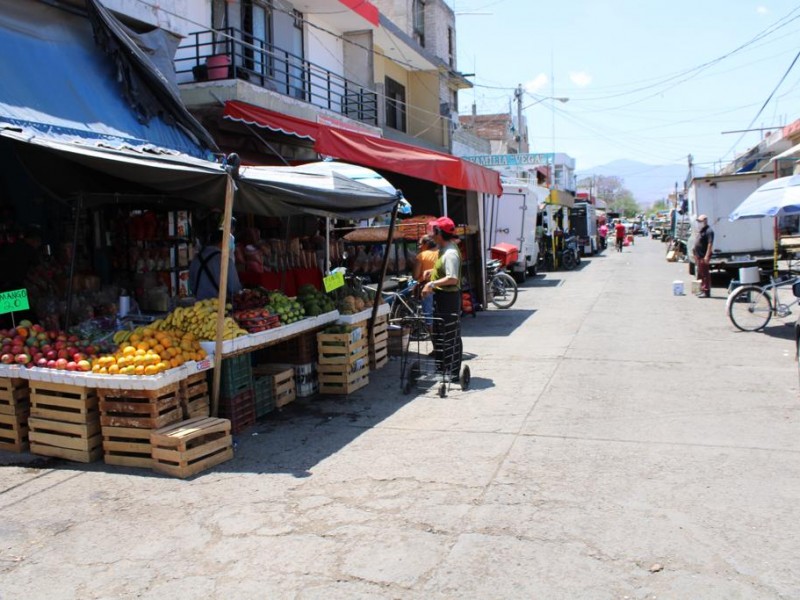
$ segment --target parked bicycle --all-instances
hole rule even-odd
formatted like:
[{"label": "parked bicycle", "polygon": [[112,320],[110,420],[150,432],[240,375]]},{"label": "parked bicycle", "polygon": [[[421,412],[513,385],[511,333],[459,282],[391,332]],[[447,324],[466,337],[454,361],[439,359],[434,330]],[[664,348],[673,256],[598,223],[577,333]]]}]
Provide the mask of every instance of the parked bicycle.
[{"label": "parked bicycle", "polygon": [[564,247],[561,253],[561,263],[565,270],[574,270],[580,263],[581,259],[576,236],[571,235],[564,238]]},{"label": "parked bicycle", "polygon": [[[745,285],[738,287],[732,291],[727,300],[727,313],[734,326],[743,331],[759,331],[766,327],[773,316],[783,318],[791,315],[791,307],[800,301],[800,277],[791,275],[777,278],[771,276],[770,283],[764,286],[754,285]],[[788,304],[781,303],[779,296],[779,289],[792,286],[795,297],[793,301]]]},{"label": "parked bicycle", "polygon": [[517,284],[512,277],[502,270],[500,260],[490,260],[486,265],[487,280],[486,287],[487,300],[496,306],[497,308],[504,309],[510,308],[516,301],[518,294]]}]

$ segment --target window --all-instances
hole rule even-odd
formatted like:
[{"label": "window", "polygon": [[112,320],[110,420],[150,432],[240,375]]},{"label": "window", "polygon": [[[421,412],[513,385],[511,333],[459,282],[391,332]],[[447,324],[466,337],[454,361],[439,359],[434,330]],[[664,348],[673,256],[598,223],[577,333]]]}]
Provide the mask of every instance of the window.
[{"label": "window", "polygon": [[422,46],[425,47],[425,22],[424,18],[425,0],[413,0],[412,13],[412,27],[414,39]]},{"label": "window", "polygon": [[265,75],[270,67],[269,54],[272,43],[272,14],[270,2],[255,0],[245,0],[242,5],[242,28],[244,32],[244,40],[247,45],[243,49],[245,67],[258,74]]},{"label": "window", "polygon": [[385,92],[386,126],[404,132],[406,131],[406,95],[404,86],[390,78],[386,76],[385,81]]},{"label": "window", "polygon": [[448,27],[448,63],[451,68],[455,69],[456,60],[455,53],[455,33],[453,27]]},{"label": "window", "polygon": [[[229,27],[227,3],[226,0],[213,0],[212,5],[212,29],[216,31],[222,31]],[[227,42],[225,36],[221,34],[214,34],[214,47],[213,54],[219,54],[227,52]]]}]

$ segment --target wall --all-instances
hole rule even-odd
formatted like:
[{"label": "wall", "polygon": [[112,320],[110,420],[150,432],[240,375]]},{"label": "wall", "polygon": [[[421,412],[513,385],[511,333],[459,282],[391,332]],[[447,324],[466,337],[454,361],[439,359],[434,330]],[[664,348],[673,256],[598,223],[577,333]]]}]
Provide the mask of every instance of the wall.
[{"label": "wall", "polygon": [[158,5],[159,9],[146,3],[128,0],[101,0],[102,4],[109,9],[119,14],[125,15],[142,22],[159,27],[176,34],[184,36],[201,28],[188,20],[196,21],[200,23],[210,23],[210,2],[193,0],[162,0],[150,2],[154,5]]},{"label": "wall", "polygon": [[440,146],[448,146],[448,141],[444,136],[448,121],[439,114],[439,106],[440,100],[438,96],[439,84],[438,72],[411,72],[408,77],[409,85],[407,89],[408,115],[408,134]]}]

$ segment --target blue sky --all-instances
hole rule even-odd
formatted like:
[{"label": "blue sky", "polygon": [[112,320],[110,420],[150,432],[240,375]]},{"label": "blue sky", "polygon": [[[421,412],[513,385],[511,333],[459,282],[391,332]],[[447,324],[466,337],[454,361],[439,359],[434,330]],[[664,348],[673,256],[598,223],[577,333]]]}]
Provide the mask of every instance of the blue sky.
[{"label": "blue sky", "polygon": [[459,92],[459,113],[469,114],[474,100],[478,113],[507,112],[517,83],[526,88],[525,104],[532,104],[543,97],[569,97],[567,104],[545,100],[525,110],[531,134],[531,151],[562,151],[576,158],[578,171],[622,158],[653,164],[684,164],[690,152],[700,169],[712,170],[761,140],[761,132],[722,135],[724,131],[784,125],[800,117],[800,59],[758,117],[761,108],[800,51],[800,3],[784,0],[753,2],[746,0],[637,0],[568,0],[545,2],[534,0],[445,0],[456,13],[459,72],[474,74],[475,89]]}]

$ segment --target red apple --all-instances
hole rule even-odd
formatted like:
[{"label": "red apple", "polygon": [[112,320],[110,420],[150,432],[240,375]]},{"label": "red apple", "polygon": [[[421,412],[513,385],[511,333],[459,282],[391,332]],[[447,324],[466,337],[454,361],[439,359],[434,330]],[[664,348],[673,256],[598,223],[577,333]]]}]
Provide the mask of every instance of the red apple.
[{"label": "red apple", "polygon": [[72,360],[77,363],[86,358],[86,357],[82,352],[77,352],[72,355]]},{"label": "red apple", "polygon": [[15,358],[15,362],[19,364],[25,365],[29,363],[31,359],[29,355],[23,353],[21,354],[17,354]]},{"label": "red apple", "polygon": [[35,361],[36,366],[42,368],[47,368],[48,366],[48,361],[46,358],[42,357]]},{"label": "red apple", "polygon": [[26,337],[19,335],[15,335],[12,339],[12,343],[16,345],[24,345],[25,343]]},{"label": "red apple", "polygon": [[97,352],[97,348],[93,345],[89,345],[84,348],[85,353],[90,356],[94,356]]},{"label": "red apple", "polygon": [[0,356],[0,361],[4,364],[10,364],[14,362],[14,355],[13,355],[9,353],[5,353]]},{"label": "red apple", "polygon": [[85,360],[81,360],[77,362],[77,369],[80,371],[87,372],[91,370],[91,365],[89,361]]},{"label": "red apple", "polygon": [[38,324],[35,324],[30,328],[38,334],[46,332],[45,331],[45,330],[42,326]]},{"label": "red apple", "polygon": [[69,354],[67,350],[63,348],[62,348],[57,351],[58,360],[59,359],[64,359],[66,360],[69,356]]},{"label": "red apple", "polygon": [[24,345],[18,344],[14,344],[11,349],[11,351],[15,356],[24,352]]},{"label": "red apple", "polygon": [[53,369],[57,368],[57,364],[56,360],[52,360],[51,358],[51,360],[47,360],[46,366],[49,368]]},{"label": "red apple", "polygon": [[66,369],[69,371],[76,371],[77,369],[77,363],[73,361],[69,361],[66,365]]},{"label": "red apple", "polygon": [[9,343],[3,343],[2,348],[1,347],[0,352],[4,353],[8,353],[11,351],[12,345]]},{"label": "red apple", "polygon": [[53,360],[53,361],[58,358],[57,352],[56,351],[51,349],[46,352],[45,353],[46,358],[49,360]]},{"label": "red apple", "polygon": [[59,340],[55,342],[54,346],[56,350],[60,350],[66,348],[66,342],[61,340]]},{"label": "red apple", "polygon": [[58,336],[58,332],[53,330],[47,332],[50,340],[56,340]]},{"label": "red apple", "polygon": [[55,368],[59,370],[63,370],[66,369],[68,361],[64,358],[60,358],[55,361]]},{"label": "red apple", "polygon": [[78,336],[74,335],[70,335],[67,339],[68,339],[68,341],[74,344],[75,343],[79,341],[79,340]]},{"label": "red apple", "polygon": [[44,354],[46,354],[54,348],[49,344],[45,344],[41,346],[40,349]]}]

